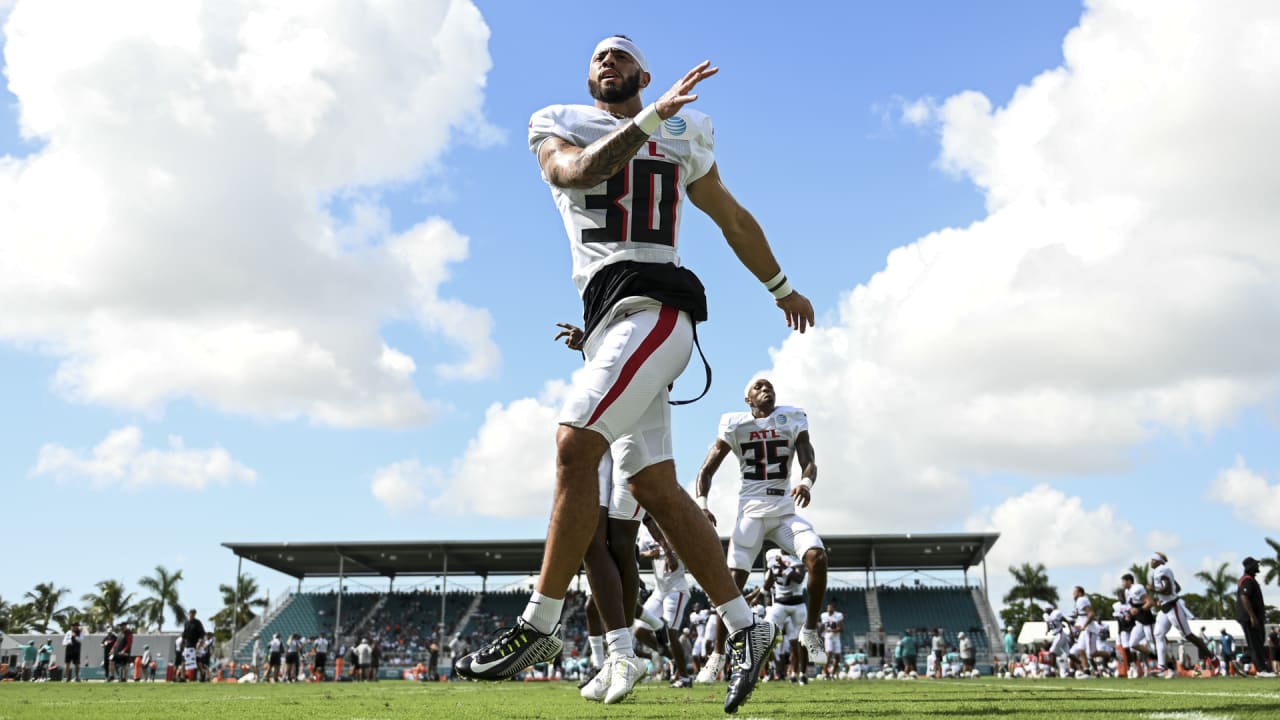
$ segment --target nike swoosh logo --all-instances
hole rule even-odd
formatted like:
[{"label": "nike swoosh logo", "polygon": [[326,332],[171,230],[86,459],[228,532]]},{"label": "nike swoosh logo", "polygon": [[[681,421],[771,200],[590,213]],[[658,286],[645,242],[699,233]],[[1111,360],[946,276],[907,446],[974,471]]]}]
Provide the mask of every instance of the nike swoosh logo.
[{"label": "nike swoosh logo", "polygon": [[470,667],[473,672],[484,672],[502,663],[502,658],[488,663],[483,663],[476,660],[473,660]]}]

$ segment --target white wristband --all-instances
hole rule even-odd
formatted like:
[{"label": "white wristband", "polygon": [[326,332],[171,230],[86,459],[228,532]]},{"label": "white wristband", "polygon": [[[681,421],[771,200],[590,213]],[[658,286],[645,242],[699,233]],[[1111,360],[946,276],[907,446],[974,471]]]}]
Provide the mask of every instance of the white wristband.
[{"label": "white wristband", "polygon": [[699,495],[700,496],[696,496],[695,500],[699,508],[703,510],[707,510],[708,506],[707,497]]},{"label": "white wristband", "polygon": [[650,104],[633,118],[633,122],[647,135],[651,135],[658,130],[663,121],[659,115],[654,104]]},{"label": "white wristband", "polygon": [[814,483],[812,479],[807,477],[802,477],[796,486],[802,486],[806,488],[811,490]]},{"label": "white wristband", "polygon": [[772,278],[764,282],[766,289],[777,299],[783,298],[791,294],[793,290],[785,274],[781,271]]}]

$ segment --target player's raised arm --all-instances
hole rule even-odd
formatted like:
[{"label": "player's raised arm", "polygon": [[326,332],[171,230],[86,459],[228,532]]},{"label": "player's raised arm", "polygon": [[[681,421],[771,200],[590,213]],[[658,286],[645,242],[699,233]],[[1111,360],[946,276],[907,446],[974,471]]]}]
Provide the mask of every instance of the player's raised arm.
[{"label": "player's raised arm", "polygon": [[716,164],[712,164],[707,173],[687,187],[688,198],[719,226],[726,240],[744,266],[760,280],[775,298],[776,305],[784,312],[788,326],[802,333],[815,323],[813,306],[806,297],[792,289],[773,253],[761,227],[752,214],[733,197],[721,179]]},{"label": "player's raised arm", "polygon": [[716,519],[707,506],[707,500],[711,487],[714,475],[723,461],[732,451],[730,445],[722,440],[717,439],[710,449],[699,471],[696,483],[696,501],[711,524],[716,526]]},{"label": "player's raised arm", "polygon": [[[705,61],[689,71],[656,101],[635,113],[633,119],[583,148],[559,138],[550,138],[538,148],[538,159],[545,175],[552,184],[565,188],[588,189],[606,181],[621,170],[637,153],[657,130],[661,122],[677,114],[682,107],[698,99],[691,91],[701,81],[717,73],[718,68]],[[635,60],[624,53],[609,51],[592,59],[592,70],[594,74],[615,72],[614,65],[634,65]],[[619,115],[624,117],[636,111],[632,111]],[[629,69],[624,67],[620,71],[624,73]]]}]

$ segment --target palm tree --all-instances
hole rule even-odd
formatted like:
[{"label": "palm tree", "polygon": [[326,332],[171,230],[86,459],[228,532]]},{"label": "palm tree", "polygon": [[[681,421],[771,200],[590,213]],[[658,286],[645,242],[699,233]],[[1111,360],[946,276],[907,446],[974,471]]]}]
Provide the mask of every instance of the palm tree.
[{"label": "palm tree", "polygon": [[1267,537],[1265,541],[1271,548],[1275,557],[1265,558],[1260,560],[1260,566],[1266,570],[1263,580],[1264,583],[1270,583],[1280,580],[1280,542]]},{"label": "palm tree", "polygon": [[85,611],[89,625],[95,630],[100,630],[114,624],[133,610],[132,600],[134,593],[126,593],[123,583],[111,579],[97,582],[98,593],[86,593],[82,598],[86,606]]},{"label": "palm tree", "polygon": [[34,589],[25,593],[24,597],[28,598],[36,617],[33,629],[42,634],[48,633],[49,625],[55,613],[59,610],[58,606],[62,598],[70,591],[66,588],[57,588],[53,582],[37,584]]},{"label": "palm tree", "polygon": [[8,634],[15,634],[27,632],[38,623],[38,617],[32,605],[28,603],[16,604],[9,604],[4,618],[3,631]]},{"label": "palm tree", "polygon": [[1233,615],[1235,590],[1238,580],[1237,576],[1233,575],[1228,572],[1229,563],[1223,562],[1214,572],[1202,571],[1195,573],[1195,577],[1207,585],[1204,593],[1205,603],[1205,609],[1209,611],[1213,617],[1225,618]]},{"label": "palm tree", "polygon": [[1009,603],[1019,600],[1028,600],[1033,608],[1038,608],[1036,601],[1056,603],[1058,599],[1058,590],[1056,586],[1050,585],[1045,566],[1041,562],[1034,565],[1024,563],[1019,566],[1010,566],[1008,569],[1015,581],[1013,588],[1005,595],[1004,602]]},{"label": "palm tree", "polygon": [[[234,586],[226,584],[219,585],[224,608],[210,618],[219,629],[224,629],[229,632],[233,624],[237,628],[242,628],[257,616],[253,608],[266,609],[268,601],[264,598],[257,597],[259,590],[256,580],[250,575],[241,575],[238,582],[239,588],[238,596]],[[239,600],[238,610],[234,609],[237,596]]]},{"label": "palm tree", "polygon": [[177,585],[183,578],[182,570],[171,573],[163,566],[156,566],[155,576],[145,577],[139,580],[140,587],[152,594],[138,604],[139,613],[147,625],[155,624],[157,632],[163,631],[164,612],[167,607],[172,612],[175,625],[182,625],[187,613],[179,601]]},{"label": "palm tree", "polygon": [[1136,585],[1146,587],[1150,581],[1150,565],[1135,563],[1130,566],[1128,572],[1134,576]]},{"label": "palm tree", "polygon": [[58,611],[53,617],[53,621],[55,621],[64,633],[69,630],[72,624],[88,625],[88,615],[80,608],[73,606],[67,606]]}]

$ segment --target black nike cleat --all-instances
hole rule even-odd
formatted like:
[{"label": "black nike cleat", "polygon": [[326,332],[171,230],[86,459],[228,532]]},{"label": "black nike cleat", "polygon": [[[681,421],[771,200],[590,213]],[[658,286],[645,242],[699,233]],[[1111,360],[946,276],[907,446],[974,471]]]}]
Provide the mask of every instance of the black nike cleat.
[{"label": "black nike cleat", "polygon": [[515,626],[506,629],[491,643],[459,659],[456,665],[458,674],[468,679],[490,681],[505,680],[538,663],[551,661],[562,653],[563,643],[555,632],[546,634],[540,632],[519,618]]},{"label": "black nike cleat", "polygon": [[741,704],[746,701],[754,689],[763,667],[777,639],[778,632],[776,626],[768,620],[757,620],[752,626],[738,631],[729,636],[727,644],[730,678],[724,706],[725,713],[735,713]]}]

